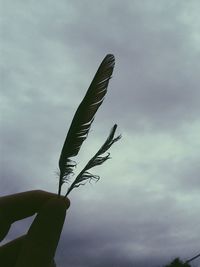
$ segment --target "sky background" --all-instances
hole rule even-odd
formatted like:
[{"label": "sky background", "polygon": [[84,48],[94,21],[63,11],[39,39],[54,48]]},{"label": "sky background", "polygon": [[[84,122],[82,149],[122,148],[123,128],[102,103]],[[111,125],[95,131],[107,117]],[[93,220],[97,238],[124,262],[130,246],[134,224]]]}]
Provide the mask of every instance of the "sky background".
[{"label": "sky background", "polygon": [[[75,190],[70,194],[71,206],[68,212],[56,257],[57,267],[160,267],[176,257],[180,257],[185,260],[199,253],[200,247],[200,136],[200,89],[199,61],[200,51],[200,2],[193,0],[170,1],[160,0],[125,0],[121,1],[63,0],[56,1],[50,0],[37,1],[29,0],[19,0],[11,1],[1,0],[1,101],[1,120],[0,124],[1,142],[1,164],[0,195],[4,195],[28,190],[39,189],[57,193],[58,179],[56,174],[60,152],[71,120],[76,109],[83,97],[99,65],[106,54],[113,53],[116,59],[116,65],[106,98],[98,112],[90,133],[77,158],[77,173],[104,141],[114,123],[118,124],[118,132],[124,137],[111,148],[112,159],[92,172],[101,176],[101,180],[96,184],[88,184]],[[32,220],[28,219],[22,222],[14,224],[4,243],[24,233]],[[200,266],[200,260],[195,260],[191,266]],[[68,187],[63,186],[63,194]]]}]

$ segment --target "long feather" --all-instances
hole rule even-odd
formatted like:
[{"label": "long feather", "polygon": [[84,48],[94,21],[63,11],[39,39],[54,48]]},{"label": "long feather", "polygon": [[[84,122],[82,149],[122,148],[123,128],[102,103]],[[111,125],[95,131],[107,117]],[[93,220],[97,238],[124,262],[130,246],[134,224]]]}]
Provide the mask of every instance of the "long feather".
[{"label": "long feather", "polygon": [[109,135],[105,142],[104,143],[94,156],[92,157],[83,169],[77,176],[76,178],[69,188],[65,196],[65,197],[75,188],[85,184],[85,181],[90,180],[94,180],[98,181],[99,180],[99,176],[91,174],[88,170],[94,167],[102,164],[110,158],[110,153],[106,153],[108,154],[103,156],[103,155],[111,146],[121,138],[121,135],[114,137],[116,129],[117,129],[117,125],[115,124],[111,130]]},{"label": "long feather", "polygon": [[100,65],[95,75],[85,96],[79,106],[75,114],[65,140],[61,153],[59,161],[59,165],[60,173],[58,193],[60,196],[62,184],[66,181],[68,177],[73,171],[73,167],[77,164],[69,158],[76,156],[78,153],[84,140],[86,139],[91,125],[94,119],[95,114],[104,99],[105,94],[106,94],[109,81],[113,72],[115,60],[113,55],[108,54],[104,59]]}]

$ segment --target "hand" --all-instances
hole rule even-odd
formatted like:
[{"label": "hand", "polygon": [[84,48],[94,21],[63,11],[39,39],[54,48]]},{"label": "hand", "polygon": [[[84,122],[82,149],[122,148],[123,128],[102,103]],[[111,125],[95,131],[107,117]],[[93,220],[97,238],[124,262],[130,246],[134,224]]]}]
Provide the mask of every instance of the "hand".
[{"label": "hand", "polygon": [[38,213],[35,218],[26,235],[20,237],[0,247],[0,266],[9,267],[51,267],[55,266],[53,262],[54,257],[61,233],[63,225],[65,220],[66,212],[70,205],[70,199],[47,192],[39,190],[33,190],[35,191],[30,191],[2,197],[0,199],[0,241],[2,241],[6,235],[12,223],[18,220],[20,220]]}]

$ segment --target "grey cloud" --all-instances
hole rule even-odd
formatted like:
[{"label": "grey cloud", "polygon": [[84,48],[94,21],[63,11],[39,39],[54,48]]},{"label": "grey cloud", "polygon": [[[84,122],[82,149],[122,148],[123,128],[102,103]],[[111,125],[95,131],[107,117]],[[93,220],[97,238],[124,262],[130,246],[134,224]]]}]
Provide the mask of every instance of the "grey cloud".
[{"label": "grey cloud", "polygon": [[[199,82],[198,73],[193,70],[198,69],[197,52],[192,46],[191,35],[192,26],[186,25],[181,17],[185,7],[185,3],[172,5],[164,3],[157,5],[142,5],[128,1],[126,6],[115,2],[103,3],[97,9],[95,4],[87,1],[74,6],[59,4],[56,8],[60,14],[59,18],[51,10],[42,18],[42,10],[38,15],[36,6],[32,12],[36,12],[35,16],[31,15],[31,21],[37,21],[37,23],[31,23],[26,26],[22,25],[27,33],[29,27],[38,29],[37,36],[44,39],[39,47],[34,37],[26,38],[24,45],[34,49],[29,55],[34,62],[34,72],[28,75],[35,75],[35,79],[40,79],[39,91],[54,90],[51,85],[55,83],[55,87],[63,92],[70,86],[57,82],[64,76],[57,77],[57,70],[61,64],[61,50],[67,63],[64,45],[75,65],[79,65],[78,75],[85,76],[86,85],[78,86],[80,91],[86,89],[93,75],[89,69],[92,65],[92,57],[98,62],[100,58],[95,57],[98,53],[101,58],[108,52],[116,53],[116,68],[110,90],[110,95],[102,113],[102,117],[108,114],[115,117],[125,128],[130,127],[129,121],[132,121],[131,128],[141,129],[145,124],[156,129],[172,130],[186,121],[196,119],[199,114],[199,107],[198,103],[199,93],[198,86]],[[47,80],[38,75],[36,71],[37,64],[49,60],[48,53],[55,52],[50,62],[57,57],[56,67],[48,74],[48,65],[45,65],[45,76],[53,75],[56,77],[50,80],[50,86]],[[85,15],[90,6],[90,14]],[[25,21],[30,17],[25,16]],[[63,74],[67,69],[62,69]],[[59,42],[55,43],[56,38]]]},{"label": "grey cloud", "polygon": [[[91,133],[79,159],[81,163],[87,159],[104,139],[113,123],[119,123],[119,130],[123,135],[122,141],[111,150],[113,158],[108,164],[94,172],[102,176],[102,180],[92,188],[88,186],[78,190],[70,196],[72,204],[66,223],[57,255],[58,266],[63,267],[69,265],[74,267],[95,266],[148,266],[161,266],[175,256],[185,258],[190,257],[199,247],[198,204],[199,200],[198,149],[198,136],[193,131],[199,132],[198,120],[199,114],[199,68],[197,42],[194,38],[195,26],[187,20],[197,9],[186,1],[169,3],[165,1],[152,1],[147,2],[133,1],[103,1],[98,5],[91,1],[76,1],[72,3],[68,1],[20,2],[10,3],[4,1],[4,20],[2,74],[2,100],[3,117],[1,121],[2,155],[1,162],[1,195],[37,188],[55,191],[57,184],[57,179],[53,173],[56,169],[60,150],[70,121],[75,110],[86,90],[100,62],[106,53],[114,53],[116,57],[116,66],[103,107],[99,111]],[[23,224],[13,229],[11,239],[28,225]],[[197,127],[189,127],[196,123]],[[172,152],[178,148],[178,153]]]},{"label": "grey cloud", "polygon": [[[186,25],[181,18],[182,12],[184,12],[184,4],[171,6],[163,3],[157,8],[153,6],[136,4],[136,9],[132,8],[128,9],[126,5],[119,5],[111,2],[112,3],[105,10],[103,5],[99,7],[102,13],[92,5],[89,7],[92,9],[90,16],[80,17],[77,23],[74,24],[75,30],[67,27],[67,40],[78,45],[80,49],[85,51],[85,58],[80,60],[80,64],[84,66],[86,57],[90,58],[91,51],[99,49],[99,53],[104,54],[106,49],[113,51],[116,56],[116,78],[114,73],[114,78],[111,85],[112,95],[109,99],[108,104],[104,109],[104,113],[110,114],[116,113],[122,123],[126,122],[126,127],[130,125],[129,121],[133,122],[131,127],[139,127],[141,123],[145,124],[149,124],[156,129],[172,129],[178,127],[186,121],[196,119],[199,114],[199,107],[198,103],[199,93],[199,74],[193,70],[198,69],[199,64],[197,60],[197,55],[198,51],[193,48],[191,33],[192,25]],[[81,11],[83,14],[87,6],[83,5]],[[112,16],[106,16],[109,11]],[[134,6],[129,1],[129,6]],[[101,19],[101,23],[95,22]],[[120,49],[123,45],[123,51]]]},{"label": "grey cloud", "polygon": [[[143,262],[151,262],[152,266],[159,266],[168,260],[174,252],[174,248],[179,244],[181,253],[187,255],[187,251],[182,244],[181,234],[176,225],[169,227],[169,221],[175,216],[176,210],[171,213],[171,208],[175,203],[168,204],[163,202],[161,206],[156,208],[156,203],[146,204],[145,210],[136,210],[130,200],[129,205],[119,210],[120,216],[114,217],[111,211],[110,214],[105,211],[98,210],[98,213],[105,215],[105,220],[99,219],[99,221],[92,219],[95,214],[84,221],[84,215],[80,213],[78,217],[83,219],[78,223],[71,213],[69,220],[66,220],[65,228],[66,230],[63,235],[63,240],[60,245],[62,249],[58,251],[57,259],[61,266],[68,263],[77,266],[102,266],[112,264],[119,264],[119,266],[145,266]],[[170,236],[170,242],[165,242],[166,235]],[[152,222],[149,217],[146,213],[151,214]],[[144,203],[140,202],[141,207],[144,207]],[[71,225],[70,220],[74,220]],[[159,210],[163,210],[162,214]],[[133,209],[133,214],[130,213]],[[145,213],[148,218],[145,218]],[[127,238],[129,241],[127,244]]]},{"label": "grey cloud", "polygon": [[[199,164],[199,157],[193,159],[189,158],[186,158],[175,166],[175,164],[170,164],[170,168],[167,174],[165,179],[169,179],[168,180],[167,186],[169,186],[170,190],[181,192],[187,194],[191,194],[192,192],[195,196],[195,191],[198,195],[200,185]],[[163,167],[162,165],[162,169],[165,169],[164,165]]]}]

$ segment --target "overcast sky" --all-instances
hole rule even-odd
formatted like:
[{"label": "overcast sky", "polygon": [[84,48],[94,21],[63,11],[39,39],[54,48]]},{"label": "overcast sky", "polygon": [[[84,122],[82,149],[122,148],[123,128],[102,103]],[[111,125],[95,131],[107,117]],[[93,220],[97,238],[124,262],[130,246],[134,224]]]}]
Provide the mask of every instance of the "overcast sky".
[{"label": "overcast sky", "polygon": [[[84,144],[77,159],[78,171],[96,151],[104,141],[114,123],[118,124],[118,132],[124,137],[111,148],[112,159],[92,171],[102,177],[97,184],[88,184],[73,191],[70,196],[71,202],[56,258],[58,267],[160,267],[177,256],[185,260],[200,252],[200,120],[200,73],[200,19],[199,14],[200,4],[198,0],[167,1],[163,0],[94,0],[58,0],[28,1],[21,0],[9,1],[1,0],[1,115],[1,163],[0,194],[4,195],[34,189],[41,189],[57,193],[58,179],[57,174],[59,156],[70,122],[77,107],[84,95],[99,65],[106,54],[113,53],[116,59],[116,65],[106,98],[97,115],[88,138]],[[6,239],[9,240],[26,232],[30,219],[25,222],[15,224]],[[196,260],[192,265],[197,267],[200,261]],[[64,185],[63,194],[68,189]]]}]

